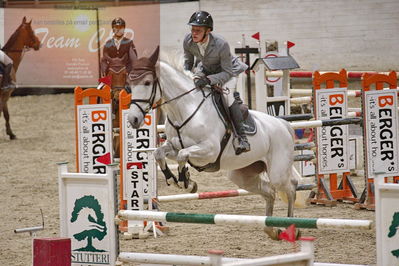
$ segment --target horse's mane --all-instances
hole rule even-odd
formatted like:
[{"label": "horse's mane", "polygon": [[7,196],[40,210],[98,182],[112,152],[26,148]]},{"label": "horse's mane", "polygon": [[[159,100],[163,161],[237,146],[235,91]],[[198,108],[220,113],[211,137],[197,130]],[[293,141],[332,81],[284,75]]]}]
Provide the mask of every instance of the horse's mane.
[{"label": "horse's mane", "polygon": [[[186,83],[185,87],[189,86],[190,87],[194,86],[193,85],[193,75],[190,71],[184,70],[184,57],[182,53],[176,50],[172,50],[168,51],[163,49],[160,53],[160,62],[166,64],[173,69],[174,69],[175,73],[179,79],[180,81],[184,81]],[[174,78],[172,77],[167,77],[170,78]]]},{"label": "horse's mane", "polygon": [[12,46],[15,42],[18,37],[18,33],[23,24],[21,24],[15,31],[11,36],[6,43],[2,48],[3,51],[6,51],[12,48]]}]

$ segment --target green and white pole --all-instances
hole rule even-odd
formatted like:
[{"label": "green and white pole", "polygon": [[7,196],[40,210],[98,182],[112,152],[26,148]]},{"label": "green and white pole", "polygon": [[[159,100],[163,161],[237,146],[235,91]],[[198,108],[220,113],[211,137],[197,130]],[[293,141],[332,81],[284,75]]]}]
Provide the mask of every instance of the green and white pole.
[{"label": "green and white pole", "polygon": [[287,227],[293,224],[298,228],[319,229],[326,229],[341,230],[345,229],[354,230],[361,230],[365,231],[373,229],[373,222],[369,220],[333,219],[323,218],[304,218],[286,217],[264,216],[237,215],[215,214],[176,213],[172,212],[143,211],[121,210],[118,213],[117,219],[124,220],[143,220],[163,222],[190,223],[205,224],[228,225],[244,225],[266,227]]}]

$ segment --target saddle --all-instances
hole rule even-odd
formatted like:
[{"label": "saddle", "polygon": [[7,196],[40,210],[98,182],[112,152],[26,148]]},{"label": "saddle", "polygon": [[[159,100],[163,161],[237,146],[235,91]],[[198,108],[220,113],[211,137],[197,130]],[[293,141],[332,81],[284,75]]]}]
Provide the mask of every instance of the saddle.
[{"label": "saddle", "polygon": [[[222,121],[225,126],[226,130],[231,129],[232,129],[233,125],[232,121],[230,119],[230,115],[228,115],[229,110],[228,107],[223,100],[221,93],[216,90],[213,90],[212,97],[212,101],[218,113],[219,117]],[[247,105],[241,103],[240,107],[244,120],[244,129],[246,134],[249,135],[255,135],[257,130],[255,121],[254,120],[252,116],[249,112],[249,109]]]},{"label": "saddle", "polygon": [[[228,106],[226,105],[222,95],[217,89],[213,89],[211,97],[215,108],[217,111],[219,117],[223,123],[226,130],[224,135],[220,143],[221,149],[218,156],[216,161],[208,164],[204,166],[199,166],[193,165],[189,160],[188,163],[199,172],[203,171],[208,172],[217,172],[220,168],[220,159],[223,152],[231,136],[234,125],[230,118]],[[240,107],[244,120],[244,130],[247,135],[255,135],[257,131],[256,123],[252,116],[248,110],[248,106],[241,104]]]}]

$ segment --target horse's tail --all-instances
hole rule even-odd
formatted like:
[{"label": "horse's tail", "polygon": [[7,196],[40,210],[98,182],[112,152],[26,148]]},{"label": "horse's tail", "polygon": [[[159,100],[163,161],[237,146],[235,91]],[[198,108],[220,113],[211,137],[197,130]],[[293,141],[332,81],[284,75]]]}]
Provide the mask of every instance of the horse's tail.
[{"label": "horse's tail", "polygon": [[290,123],[287,121],[283,119],[281,119],[289,132],[291,135],[293,142],[295,141],[295,132]]},{"label": "horse's tail", "polygon": [[[291,125],[288,121],[282,119],[283,124],[285,125],[292,138],[292,141],[294,145],[295,137],[295,132]],[[292,178],[298,182],[298,184],[303,180],[302,176],[300,174],[295,168],[296,167],[292,166],[291,173]],[[294,154],[292,150],[292,155],[294,158]]]}]

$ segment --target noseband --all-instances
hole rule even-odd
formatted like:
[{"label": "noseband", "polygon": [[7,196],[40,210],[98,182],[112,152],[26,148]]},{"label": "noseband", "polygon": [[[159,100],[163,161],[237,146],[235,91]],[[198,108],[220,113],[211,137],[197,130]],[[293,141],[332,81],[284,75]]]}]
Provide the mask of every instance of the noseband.
[{"label": "noseband", "polygon": [[[153,67],[147,67],[143,66],[143,67],[134,68],[130,74],[128,75],[130,80],[136,80],[150,73],[154,76],[154,80],[150,97],[147,99],[133,99],[131,100],[131,104],[133,104],[137,106],[144,116],[149,112],[154,105],[154,103],[158,87],[160,88],[159,80],[157,76]],[[147,107],[144,109],[137,103],[148,103]],[[134,75],[133,71],[143,71],[142,73]],[[162,97],[162,90],[160,90],[161,95]]]}]

